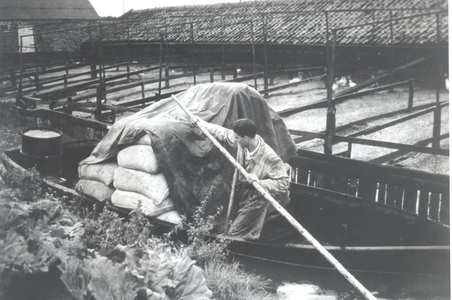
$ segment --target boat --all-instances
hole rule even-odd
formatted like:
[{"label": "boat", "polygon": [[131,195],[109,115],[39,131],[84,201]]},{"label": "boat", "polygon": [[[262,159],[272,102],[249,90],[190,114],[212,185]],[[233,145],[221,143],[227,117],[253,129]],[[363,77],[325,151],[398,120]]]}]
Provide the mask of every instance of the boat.
[{"label": "boat", "polygon": [[[286,208],[323,246],[351,272],[436,275],[446,277],[450,274],[449,176],[439,175],[396,167],[386,166],[303,150],[299,151],[288,163],[292,166],[291,179],[291,201]],[[311,268],[334,269],[325,258],[279,215],[274,215],[266,221],[260,240],[250,241],[232,237],[228,250],[235,255]],[[59,176],[44,176],[44,184],[56,192],[80,198],[91,203],[98,202],[78,194],[74,189],[78,176],[77,170],[79,162],[89,156],[98,142],[94,140],[62,143],[62,171]],[[32,165],[19,149],[2,152],[2,161],[6,171],[17,170],[26,172]],[[106,203],[107,208],[126,215],[127,211]],[[156,223],[168,227],[172,225],[160,220],[152,219]]]}]

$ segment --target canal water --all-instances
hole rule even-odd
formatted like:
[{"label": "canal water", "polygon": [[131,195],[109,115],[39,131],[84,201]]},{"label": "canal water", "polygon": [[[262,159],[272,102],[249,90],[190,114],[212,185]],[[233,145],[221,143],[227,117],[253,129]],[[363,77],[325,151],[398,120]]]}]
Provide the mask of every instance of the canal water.
[{"label": "canal water", "polygon": [[[278,294],[281,300],[309,300],[313,299],[324,300],[339,300],[366,299],[337,271],[333,270],[309,268],[290,265],[282,265],[274,262],[264,261],[246,257],[236,257],[233,258],[238,260],[243,266],[246,271],[262,275],[271,280],[271,286]],[[355,273],[351,272],[355,277],[361,283],[373,294],[379,299],[404,299],[409,300],[434,299],[441,300],[450,299],[450,279],[445,277],[426,275],[377,274],[360,273]]]},{"label": "canal water", "polygon": [[[288,265],[283,265],[272,262],[240,257],[234,257],[243,264],[243,268],[247,271],[262,275],[271,280],[271,288],[279,295],[281,300],[311,300],[315,299],[322,300],[341,300],[364,299],[337,271],[320,269],[305,268]],[[355,273],[354,276],[371,292],[379,299],[399,299],[410,300],[433,299],[437,300],[450,299],[450,283],[449,278],[430,276],[413,276],[386,274],[369,274]],[[21,136],[19,130],[8,126],[0,125],[0,152],[21,146]]]}]

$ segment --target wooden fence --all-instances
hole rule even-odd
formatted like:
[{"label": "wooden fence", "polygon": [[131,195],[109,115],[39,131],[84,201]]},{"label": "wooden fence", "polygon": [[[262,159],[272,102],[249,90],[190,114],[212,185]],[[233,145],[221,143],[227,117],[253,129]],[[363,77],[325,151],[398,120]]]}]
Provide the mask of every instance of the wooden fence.
[{"label": "wooden fence", "polygon": [[292,181],[301,184],[339,192],[361,198],[369,201],[373,201],[401,209],[442,224],[449,224],[449,176],[433,174],[419,171],[381,165],[334,156],[325,155],[305,150],[298,150],[298,155],[292,158],[289,163],[293,168]]},{"label": "wooden fence", "polygon": [[66,135],[76,140],[91,140],[89,139],[100,140],[108,131],[108,124],[97,121],[78,118],[64,113],[43,109],[28,110],[14,105],[11,103],[0,103],[0,124],[11,126],[21,129],[33,127],[42,127],[59,129]]}]

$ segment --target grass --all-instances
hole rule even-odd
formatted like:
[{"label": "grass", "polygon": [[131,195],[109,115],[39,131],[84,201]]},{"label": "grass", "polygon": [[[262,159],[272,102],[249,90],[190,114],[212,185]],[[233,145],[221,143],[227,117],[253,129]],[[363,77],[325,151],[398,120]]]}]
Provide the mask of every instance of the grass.
[{"label": "grass", "polygon": [[275,300],[280,298],[276,294],[272,294],[267,291],[271,282],[260,275],[245,273],[241,268],[239,262],[228,263],[221,261],[215,260],[206,264],[204,271],[204,275],[207,281],[207,285],[212,291],[215,299],[242,300],[242,299],[253,300]]}]

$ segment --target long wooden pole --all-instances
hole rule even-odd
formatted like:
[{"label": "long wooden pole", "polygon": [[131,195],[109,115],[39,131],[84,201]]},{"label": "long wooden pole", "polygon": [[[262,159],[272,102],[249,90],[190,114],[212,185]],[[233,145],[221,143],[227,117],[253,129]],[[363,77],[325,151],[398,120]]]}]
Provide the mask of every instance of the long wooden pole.
[{"label": "long wooden pole", "polygon": [[[277,211],[304,237],[320,252],[322,256],[326,258],[358,291],[367,299],[372,300],[377,300],[360,282],[355,279],[353,275],[346,270],[339,261],[338,261],[294,218],[257,182],[255,181],[251,181],[253,186],[266,200],[270,202]],[[250,180],[250,175],[214,137],[203,127],[198,118],[193,115],[182,103],[180,103],[176,96],[172,95],[172,98],[182,109],[201,130],[223,154],[247,180]]]}]

